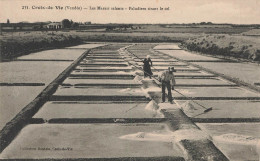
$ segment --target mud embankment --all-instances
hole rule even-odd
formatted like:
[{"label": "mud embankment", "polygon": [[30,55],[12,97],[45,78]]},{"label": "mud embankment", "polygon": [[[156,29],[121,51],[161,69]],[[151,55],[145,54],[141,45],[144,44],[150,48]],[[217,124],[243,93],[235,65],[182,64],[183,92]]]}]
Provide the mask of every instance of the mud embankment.
[{"label": "mud embankment", "polygon": [[239,58],[248,59],[246,60],[260,61],[260,40],[256,40],[255,38],[251,38],[246,36],[239,36],[219,35],[207,35],[202,37],[190,39],[185,41],[181,44],[181,47],[186,48],[189,50],[203,53],[213,55],[227,56],[228,57]]}]

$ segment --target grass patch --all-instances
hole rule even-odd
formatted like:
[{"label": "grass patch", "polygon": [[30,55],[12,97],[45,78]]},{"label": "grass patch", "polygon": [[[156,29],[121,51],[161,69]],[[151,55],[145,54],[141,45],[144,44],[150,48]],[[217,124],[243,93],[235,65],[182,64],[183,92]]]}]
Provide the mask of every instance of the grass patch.
[{"label": "grass patch", "polygon": [[53,32],[20,32],[18,33],[11,33],[5,34],[1,37],[0,44],[1,50],[0,55],[0,59],[1,61],[13,59],[13,58],[33,52],[52,48],[58,48],[70,46],[79,44],[83,42],[78,36]]},{"label": "grass patch", "polygon": [[195,51],[214,55],[231,56],[231,57],[240,58],[256,61],[260,61],[260,41],[257,37],[244,36],[238,35],[240,36],[220,35],[205,35],[207,36],[199,37],[187,40],[182,43],[182,46],[192,51]]}]

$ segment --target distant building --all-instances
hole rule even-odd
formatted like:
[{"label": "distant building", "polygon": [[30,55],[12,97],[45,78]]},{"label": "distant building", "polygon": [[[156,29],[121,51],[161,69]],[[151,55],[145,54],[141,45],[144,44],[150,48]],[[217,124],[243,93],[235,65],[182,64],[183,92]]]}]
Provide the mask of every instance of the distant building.
[{"label": "distant building", "polygon": [[90,25],[91,23],[92,22],[88,21],[83,24],[87,25]]},{"label": "distant building", "polygon": [[46,25],[45,27],[48,29],[62,29],[63,27],[62,23],[60,22],[53,22],[51,23]]}]

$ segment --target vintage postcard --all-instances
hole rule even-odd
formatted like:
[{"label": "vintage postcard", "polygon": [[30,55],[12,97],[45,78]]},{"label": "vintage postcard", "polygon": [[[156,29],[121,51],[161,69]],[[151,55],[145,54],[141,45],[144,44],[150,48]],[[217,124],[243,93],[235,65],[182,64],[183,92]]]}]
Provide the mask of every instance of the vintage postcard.
[{"label": "vintage postcard", "polygon": [[260,160],[260,12],[260,0],[113,0],[0,0],[0,152],[0,160],[90,160],[169,161],[255,161]]}]

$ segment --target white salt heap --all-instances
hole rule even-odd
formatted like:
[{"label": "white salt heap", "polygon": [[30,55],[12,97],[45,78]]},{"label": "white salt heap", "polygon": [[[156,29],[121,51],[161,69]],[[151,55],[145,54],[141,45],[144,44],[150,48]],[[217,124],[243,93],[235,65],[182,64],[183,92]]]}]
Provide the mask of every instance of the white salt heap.
[{"label": "white salt heap", "polygon": [[149,87],[147,88],[142,88],[143,92],[146,94],[148,94],[150,92],[161,92],[161,88],[157,87]]},{"label": "white salt heap", "polygon": [[141,89],[137,88],[138,89],[134,88],[125,88],[127,89],[123,89],[119,91],[119,92],[131,94],[139,93],[143,93],[143,91]]},{"label": "white salt heap", "polygon": [[163,112],[162,114],[161,109],[159,105],[153,100],[152,100],[146,105],[145,109],[151,111],[153,111],[154,112],[153,117],[164,117]]},{"label": "white salt heap", "polygon": [[147,88],[144,88],[146,89],[142,88],[141,87],[142,91],[147,98],[151,98],[149,94],[149,92],[156,92],[154,93],[158,92],[158,93],[162,90],[158,87],[151,87]]},{"label": "white salt heap", "polygon": [[172,135],[171,137],[171,132],[165,132],[161,133],[155,132],[148,133],[144,132],[140,132],[136,133],[122,136],[121,135],[120,139],[130,140],[139,141],[153,141],[168,142],[172,142],[173,140]]},{"label": "white salt heap", "polygon": [[231,133],[227,133],[229,134],[218,135],[220,136],[214,136],[213,139],[219,142],[223,142],[228,143],[236,144],[253,145],[257,145],[257,144],[260,140],[260,138],[256,138],[251,136],[242,135]]},{"label": "white salt heap", "polygon": [[150,141],[169,142],[175,142],[175,143],[179,142],[183,140],[201,140],[210,139],[210,136],[208,135],[204,132],[200,130],[196,129],[185,129],[174,131],[174,132],[165,127],[165,129],[159,131],[149,132],[139,132],[132,134],[121,136],[120,139],[132,140],[137,141]]},{"label": "white salt heap", "polygon": [[134,79],[135,82],[140,83],[141,83],[141,82],[143,78],[144,77],[142,77],[138,75],[136,75]]},{"label": "white salt heap", "polygon": [[152,100],[146,105],[145,109],[155,111],[159,109],[159,105],[153,100]]},{"label": "white salt heap", "polygon": [[198,109],[194,107],[194,105],[190,102],[192,101],[186,101],[185,103],[181,105],[181,109],[185,112],[193,113],[195,110],[199,110]]},{"label": "white salt heap", "polygon": [[127,92],[131,91],[131,88],[128,88],[120,90],[120,92]]}]

